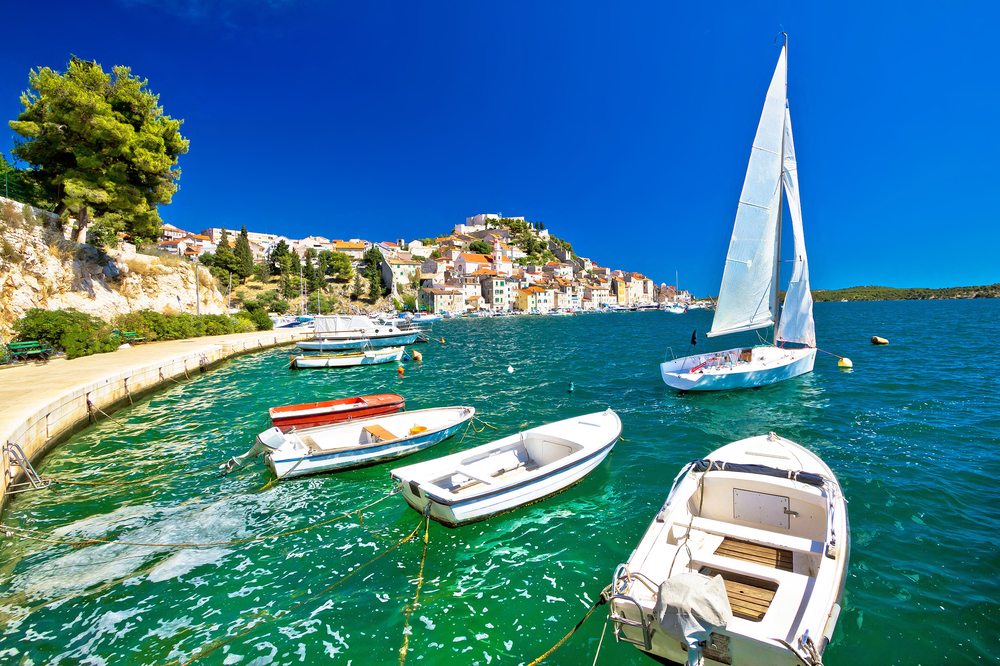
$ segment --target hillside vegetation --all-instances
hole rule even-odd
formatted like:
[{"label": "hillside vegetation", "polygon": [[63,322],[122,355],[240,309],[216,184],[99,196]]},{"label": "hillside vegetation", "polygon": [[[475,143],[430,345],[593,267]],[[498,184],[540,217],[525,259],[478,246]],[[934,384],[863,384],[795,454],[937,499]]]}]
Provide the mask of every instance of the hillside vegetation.
[{"label": "hillside vegetation", "polygon": [[896,288],[876,286],[861,286],[835,290],[813,290],[812,294],[814,301],[838,301],[925,300],[948,299],[983,298],[995,298],[1000,297],[1000,283],[982,286],[954,287],[936,289],[924,288]]}]

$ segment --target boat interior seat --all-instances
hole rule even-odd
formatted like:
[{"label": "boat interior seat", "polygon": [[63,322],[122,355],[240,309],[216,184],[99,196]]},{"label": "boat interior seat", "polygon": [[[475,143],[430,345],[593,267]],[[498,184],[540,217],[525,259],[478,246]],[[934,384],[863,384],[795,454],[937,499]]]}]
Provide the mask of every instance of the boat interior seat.
[{"label": "boat interior seat", "polygon": [[376,424],[372,424],[362,427],[363,442],[367,434],[367,443],[388,442],[398,439],[398,437],[387,430],[383,427]]},{"label": "boat interior seat", "polygon": [[[690,568],[695,571],[701,571],[711,575],[720,574],[724,579],[728,578],[752,587],[748,594],[760,598],[762,590],[773,591],[773,595],[765,595],[766,604],[763,609],[767,614],[761,613],[757,618],[744,616],[743,618],[755,622],[766,622],[772,629],[760,630],[778,636],[784,636],[803,603],[807,601],[808,594],[815,584],[815,578],[805,575],[703,552],[694,553]],[[727,592],[733,607],[741,605],[740,596],[727,585]]]},{"label": "boat interior seat", "polygon": [[310,435],[301,435],[300,433],[299,438],[307,447],[311,452],[319,452],[323,450]]},{"label": "boat interior seat", "polygon": [[[809,539],[788,534],[783,534],[773,531],[755,528],[707,518],[695,517],[691,523],[691,528],[712,534],[727,536],[768,546],[803,553],[819,555],[823,554],[825,547],[824,542]],[[682,528],[687,529],[687,524],[683,524]]]}]

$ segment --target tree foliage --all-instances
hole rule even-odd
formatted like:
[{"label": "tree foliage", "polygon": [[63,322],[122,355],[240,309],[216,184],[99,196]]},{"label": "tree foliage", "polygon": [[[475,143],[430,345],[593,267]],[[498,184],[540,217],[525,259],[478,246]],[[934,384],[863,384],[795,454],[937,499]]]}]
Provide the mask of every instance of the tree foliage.
[{"label": "tree foliage", "polygon": [[245,283],[246,279],[252,275],[254,271],[253,255],[249,244],[248,233],[244,224],[236,241],[233,252],[234,258],[234,272],[239,276],[241,283]]},{"label": "tree foliage", "polygon": [[470,251],[476,253],[487,255],[491,255],[493,251],[493,247],[489,244],[482,240],[478,240],[471,243],[469,247]]},{"label": "tree foliage", "polygon": [[290,250],[287,244],[284,240],[280,240],[272,249],[269,256],[269,260],[271,265],[272,273],[279,273],[282,269],[282,260],[290,254]]},{"label": "tree foliage", "polygon": [[162,225],[157,206],[170,203],[181,171],[176,168],[178,156],[187,153],[189,142],[178,132],[183,121],[164,115],[157,96],[147,89],[147,81],[133,76],[129,67],[116,66],[107,74],[99,65],[73,57],[64,73],[46,67],[29,73],[29,90],[21,94],[22,113],[8,125],[21,137],[12,153],[32,166],[32,175],[59,216],[67,209],[77,213],[81,242],[85,242],[92,215],[111,232],[122,231],[138,241],[156,240]]}]

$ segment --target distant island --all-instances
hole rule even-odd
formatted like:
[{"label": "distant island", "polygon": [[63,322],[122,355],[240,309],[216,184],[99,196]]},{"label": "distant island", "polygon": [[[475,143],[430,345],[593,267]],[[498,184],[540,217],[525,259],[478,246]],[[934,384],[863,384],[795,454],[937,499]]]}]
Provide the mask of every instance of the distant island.
[{"label": "distant island", "polygon": [[814,302],[844,301],[936,300],[945,299],[1000,298],[1000,283],[982,286],[952,287],[935,289],[925,288],[896,288],[876,286],[860,286],[835,290],[812,290]]}]

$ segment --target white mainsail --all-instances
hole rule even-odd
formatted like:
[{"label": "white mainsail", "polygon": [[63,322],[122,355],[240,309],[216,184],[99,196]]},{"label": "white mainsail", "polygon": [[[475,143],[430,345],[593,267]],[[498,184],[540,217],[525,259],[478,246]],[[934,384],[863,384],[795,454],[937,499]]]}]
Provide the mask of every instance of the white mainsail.
[{"label": "white mainsail", "polygon": [[786,51],[783,47],[768,91],[753,145],[728,253],[716,312],[709,337],[773,325],[772,305],[776,287],[777,219],[781,204],[782,142],[786,101]]},{"label": "white mainsail", "polygon": [[794,247],[794,262],[791,278],[782,309],[775,341],[799,343],[812,347],[816,346],[815,328],[813,317],[813,301],[810,290],[808,268],[803,231],[797,174],[797,166],[791,127],[790,112],[786,107],[785,114],[784,155],[782,177],[793,227]]}]

